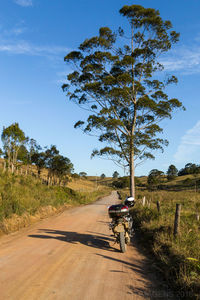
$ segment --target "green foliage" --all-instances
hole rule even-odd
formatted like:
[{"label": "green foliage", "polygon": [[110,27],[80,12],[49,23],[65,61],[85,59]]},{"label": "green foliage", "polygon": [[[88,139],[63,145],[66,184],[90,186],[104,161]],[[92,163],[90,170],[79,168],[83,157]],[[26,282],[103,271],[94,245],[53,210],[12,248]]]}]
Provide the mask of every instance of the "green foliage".
[{"label": "green foliage", "polygon": [[38,175],[39,177],[42,169],[43,168],[45,168],[46,164],[46,156],[44,152],[37,152],[33,153],[33,154],[31,158],[31,162],[37,166],[38,171]]},{"label": "green foliage", "polygon": [[193,180],[190,178],[185,178],[187,179],[183,180],[183,185],[188,187],[192,185],[193,185]]},{"label": "green foliage", "polygon": [[130,187],[130,181],[129,177],[121,177],[117,179],[118,180],[113,181],[112,185],[116,188],[118,189],[122,189],[125,188]]},{"label": "green foliage", "polygon": [[177,169],[174,165],[170,165],[167,172],[167,178],[168,180],[172,180],[175,179],[175,178],[178,174],[178,170]]},{"label": "green foliage", "polygon": [[151,189],[153,189],[157,187],[162,181],[163,177],[161,177],[165,174],[163,172],[156,169],[152,169],[154,170],[151,170],[148,176],[147,183],[148,183],[148,187]]},{"label": "green foliage", "polygon": [[18,147],[19,147],[25,142],[26,138],[24,132],[19,128],[19,124],[17,123],[13,123],[13,124],[7,127],[8,128],[3,127],[3,131],[1,137],[3,143],[4,149],[5,150],[9,149],[7,148],[9,147],[13,152],[17,146]]},{"label": "green foliage", "polygon": [[16,165],[19,153],[20,148],[23,147],[27,140],[24,133],[20,128],[18,123],[14,123],[7,127],[8,128],[3,127],[3,131],[1,136],[1,140],[2,140],[5,158],[6,158],[8,162],[8,166],[9,170],[11,167],[13,172],[14,171],[14,167],[16,167]]},{"label": "green foliage", "polygon": [[103,172],[100,177],[102,178],[100,179],[104,179],[106,176]]},{"label": "green foliage", "polygon": [[20,161],[24,163],[25,164],[26,164],[30,163],[29,158],[29,153],[26,147],[24,146],[26,145],[22,145],[19,150],[18,155],[18,161]]},{"label": "green foliage", "polygon": [[[160,73],[165,68],[159,62],[160,55],[168,51],[178,40],[179,34],[172,30],[172,25],[170,21],[164,21],[157,10],[136,5],[126,6],[120,10],[120,14],[128,20],[129,26],[126,33],[121,27],[117,33],[106,27],[100,28],[97,36],[85,40],[78,49],[67,54],[64,59],[66,63],[75,65],[75,71],[67,76],[69,84],[63,84],[63,91],[67,93],[68,99],[91,112],[87,120],[77,122],[74,127],[82,127],[85,132],[99,137],[100,141],[108,144],[102,150],[95,149],[91,156],[97,156],[113,159],[118,165],[129,166],[131,179],[134,179],[134,168],[131,162],[133,157],[141,160],[149,158],[154,159],[153,150],[161,150],[169,143],[158,136],[164,130],[157,124],[164,119],[172,117],[174,111],[178,108],[183,108],[182,103],[177,99],[169,98],[165,91],[169,84],[177,83],[177,79],[174,75],[159,81]],[[134,187],[131,185],[131,195]]]},{"label": "green foliage", "polygon": [[75,179],[79,179],[80,177],[80,175],[76,173],[74,173],[70,176]]},{"label": "green foliage", "polygon": [[42,147],[32,138],[25,137],[25,133],[20,129],[18,123],[14,123],[6,128],[4,127],[1,137],[3,145],[4,154],[0,148],[0,157],[3,153],[7,163],[7,169],[13,173],[15,172],[16,168],[22,164],[27,166],[28,170],[28,165],[32,164],[36,165],[38,173],[38,177],[40,177],[41,170],[44,168],[48,169],[48,176],[52,178],[57,177],[60,183],[63,180],[67,181],[67,175],[73,173],[73,165],[69,159],[69,158],[60,155],[55,145],[51,145],[49,148],[45,146],[45,151],[42,151]]},{"label": "green foliage", "polygon": [[[199,266],[200,258],[200,242],[199,221],[197,221],[195,213],[199,209],[198,205],[200,200],[200,195],[185,191],[183,192],[140,192],[141,199],[145,195],[147,201],[151,201],[150,207],[144,207],[137,201],[136,206],[131,213],[133,213],[134,227],[138,235],[138,240],[145,248],[148,253],[152,254],[154,258],[154,263],[163,275],[170,286],[174,288],[178,295],[183,295],[180,299],[199,299],[200,289],[200,270]],[[181,203],[180,233],[175,240],[173,236],[173,228],[176,203]],[[161,209],[161,214],[157,213],[156,203],[159,199],[160,203]]]},{"label": "green foliage", "polygon": [[17,176],[13,174],[4,173],[0,172],[0,222],[7,218],[12,217],[13,214],[21,215],[26,212],[27,214],[33,215],[42,207],[50,205],[53,207],[59,207],[65,204],[76,205],[89,203],[96,200],[97,197],[101,195],[106,191],[104,187],[104,192],[101,190],[93,192],[87,193],[79,193],[73,190],[66,187],[51,186],[51,187],[44,185],[38,180],[30,176],[22,177],[24,176]]},{"label": "green foliage", "polygon": [[46,149],[46,150],[43,155],[43,153],[39,153],[39,155],[42,155],[41,160],[41,162],[45,164],[45,166],[49,171],[49,175],[56,176],[61,180],[67,175],[70,174],[73,170],[73,165],[69,159],[59,154],[59,152],[57,149],[55,145],[51,145],[51,147]]},{"label": "green foliage", "polygon": [[87,178],[87,173],[85,172],[80,172],[79,175],[80,177]]},{"label": "green foliage", "polygon": [[[49,188],[45,185],[42,185],[41,182],[31,177],[25,177],[7,174],[0,174],[0,218],[1,222],[4,218],[12,217],[12,214],[16,214],[20,215],[26,212],[33,214],[37,211],[40,207],[49,205],[56,206],[62,204],[64,198],[66,203],[70,193],[68,189],[53,187]],[[60,199],[61,193],[62,197]]]},{"label": "green foliage", "polygon": [[181,176],[191,174],[199,174],[200,172],[200,165],[198,165],[191,163],[187,163],[184,168],[183,167],[180,171],[179,169],[178,176]]},{"label": "green foliage", "polygon": [[118,178],[119,177],[119,173],[116,171],[115,170],[112,176],[114,178]]},{"label": "green foliage", "polygon": [[66,175],[71,173],[73,170],[73,165],[69,159],[61,155],[56,155],[56,156],[52,158],[52,159],[50,167],[53,173],[57,175],[60,179],[61,178]]},{"label": "green foliage", "polygon": [[[116,180],[112,182],[112,186],[118,189],[130,188],[130,177],[128,176],[123,176],[125,177],[121,177]],[[140,180],[136,177],[135,178],[135,182],[136,186],[139,186],[141,184]]]}]

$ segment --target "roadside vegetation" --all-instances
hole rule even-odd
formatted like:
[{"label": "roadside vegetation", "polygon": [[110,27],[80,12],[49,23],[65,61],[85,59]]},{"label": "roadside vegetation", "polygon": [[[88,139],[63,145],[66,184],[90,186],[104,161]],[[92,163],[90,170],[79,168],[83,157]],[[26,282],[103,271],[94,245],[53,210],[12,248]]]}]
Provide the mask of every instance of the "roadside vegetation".
[{"label": "roadside vegetation", "polygon": [[7,127],[3,127],[1,138],[3,149],[0,149],[0,158],[2,155],[3,159],[0,159],[0,166],[4,172],[8,172],[13,174],[30,175],[40,178],[42,182],[50,186],[55,185],[59,185],[61,186],[66,185],[69,180],[70,175],[73,173],[73,165],[69,158],[61,155],[59,151],[55,145],[51,145],[50,147],[46,146],[42,148],[35,140],[25,135],[24,131],[20,128],[18,123],[14,123]]},{"label": "roadside vegetation", "polygon": [[[165,175],[162,185],[149,185],[148,177],[139,178],[140,182],[136,190],[136,204],[133,210],[134,228],[137,234],[138,240],[145,252],[151,255],[154,259],[154,266],[157,272],[162,274],[169,286],[173,288],[180,299],[200,299],[200,222],[199,218],[200,214],[200,196],[198,183],[200,178],[199,174],[196,175],[188,174],[189,175],[177,176],[169,181]],[[174,236],[174,224],[176,204],[181,204],[181,210],[178,236]],[[129,193],[128,187],[119,190],[123,200]],[[179,186],[180,191],[177,190]]]},{"label": "roadside vegetation", "polygon": [[[68,187],[62,186],[48,186],[42,183],[40,179],[30,176],[18,175],[0,170],[0,234],[6,233],[17,230],[22,227],[28,226],[29,224],[38,220],[38,219],[46,217],[69,207],[85,204],[93,202],[104,195],[109,194],[110,189],[103,187],[96,188],[94,184],[92,189],[90,181],[90,189],[74,190]],[[87,185],[87,179],[86,181],[86,187]]]},{"label": "roadside vegetation", "polygon": [[28,226],[31,223],[55,213],[70,206],[85,204],[92,202],[110,192],[110,188],[87,180],[87,172],[74,173],[73,165],[70,159],[60,154],[59,151],[55,145],[47,146],[43,148],[33,139],[25,135],[24,131],[20,128],[18,123],[14,123],[7,127],[4,127],[1,136],[2,143],[3,147],[0,151],[0,181],[0,234],[6,233],[17,230],[22,227]]}]

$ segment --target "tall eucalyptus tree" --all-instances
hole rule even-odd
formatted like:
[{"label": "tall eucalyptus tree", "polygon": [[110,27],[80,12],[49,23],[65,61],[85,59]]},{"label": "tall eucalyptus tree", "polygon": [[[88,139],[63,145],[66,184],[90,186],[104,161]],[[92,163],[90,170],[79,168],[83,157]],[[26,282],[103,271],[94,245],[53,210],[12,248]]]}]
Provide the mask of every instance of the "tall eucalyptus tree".
[{"label": "tall eucalyptus tree", "polygon": [[179,108],[183,108],[182,103],[177,99],[169,97],[165,90],[168,85],[177,82],[177,77],[169,76],[162,79],[160,73],[165,69],[159,61],[160,56],[170,50],[172,45],[178,41],[180,35],[173,30],[171,22],[162,20],[159,11],[151,8],[145,8],[139,5],[124,5],[119,13],[127,19],[129,25],[124,31],[121,27],[116,33],[107,27],[100,28],[98,35],[84,41],[77,50],[69,53],[64,58],[65,62],[74,66],[75,70],[67,76],[68,82],[63,85],[63,89],[67,94],[68,98],[84,109],[89,110],[89,116],[86,122],[78,121],[74,127],[81,126],[86,133],[98,135],[101,142],[108,143],[102,149],[93,151],[92,156],[98,155],[112,159],[119,164],[129,166],[130,180],[130,194],[135,196],[135,185],[134,181],[135,167],[138,161],[154,157],[152,151],[159,149],[163,150],[163,146],[168,144],[167,140],[160,138],[160,133],[164,130],[157,124],[165,118],[171,118],[173,111]]}]

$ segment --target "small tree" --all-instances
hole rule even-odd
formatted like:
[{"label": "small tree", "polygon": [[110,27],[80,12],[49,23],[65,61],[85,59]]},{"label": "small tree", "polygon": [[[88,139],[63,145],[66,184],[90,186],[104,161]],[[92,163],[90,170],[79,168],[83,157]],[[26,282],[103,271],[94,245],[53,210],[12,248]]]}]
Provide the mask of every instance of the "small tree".
[{"label": "small tree", "polygon": [[104,174],[105,173],[101,174],[100,178],[101,176],[101,179],[103,179],[107,176]]},{"label": "small tree", "polygon": [[3,145],[3,147],[6,159],[7,159],[8,166],[8,170],[11,170],[12,172],[13,173],[16,167],[18,156],[19,151],[22,146],[27,142],[27,138],[25,136],[24,132],[19,128],[19,124],[17,123],[13,123],[13,124],[7,127],[8,128],[3,127],[3,131],[1,137]]},{"label": "small tree", "polygon": [[80,179],[80,175],[76,173],[74,173],[70,176],[75,179]]},{"label": "small tree", "polygon": [[22,164],[26,166],[26,175],[28,172],[27,173],[27,168],[29,161],[29,153],[26,146],[24,145],[22,145],[19,150],[18,155],[18,161],[22,163]]},{"label": "small tree", "polygon": [[55,156],[54,156],[51,162],[51,171],[59,180],[59,185],[61,184],[62,180],[67,178],[67,177],[73,170],[73,165],[69,159],[68,158],[61,155],[57,155]]},{"label": "small tree", "polygon": [[128,177],[126,176],[122,177],[121,177],[116,180],[112,182],[112,186],[114,186],[116,188],[126,188],[126,187],[130,188],[130,182]]},{"label": "small tree", "polygon": [[87,173],[85,172],[80,172],[79,175],[80,177],[85,178],[87,177]]},{"label": "small tree", "polygon": [[56,147],[55,145],[51,145],[50,148],[46,147],[45,156],[45,166],[48,170],[48,184],[52,184],[55,179],[55,172],[53,166],[55,157],[59,155],[59,151]]},{"label": "small tree", "polygon": [[177,168],[173,165],[170,165],[167,172],[167,179],[169,180],[173,180],[176,176],[177,178],[178,172]]},{"label": "small tree", "polygon": [[200,173],[200,166],[193,163],[187,163],[184,168],[183,167],[180,171],[179,169],[178,176],[181,176],[191,174],[196,174]]},{"label": "small tree", "polygon": [[115,170],[112,176],[114,178],[118,178],[119,177],[119,173],[116,171]]},{"label": "small tree", "polygon": [[32,163],[32,158],[35,153],[37,153],[42,150],[42,147],[37,143],[35,139],[31,138],[28,139],[27,148],[28,152],[27,163],[27,171],[29,174],[29,168]]},{"label": "small tree", "polygon": [[40,179],[41,170],[46,167],[46,156],[45,152],[36,152],[32,155],[31,159],[32,163],[34,163],[35,164],[37,168],[38,176]]},{"label": "small tree", "polygon": [[164,90],[170,83],[177,83],[177,78],[173,76],[166,77],[162,81],[159,72],[165,68],[159,62],[160,56],[170,50],[172,45],[178,41],[179,34],[172,30],[172,25],[170,21],[163,21],[158,10],[143,7],[139,5],[124,5],[119,13],[129,21],[128,33],[121,28],[116,32],[107,27],[99,28],[99,35],[85,40],[79,47],[78,51],[73,51],[67,54],[64,59],[67,63],[73,64],[76,70],[67,76],[69,84],[63,84],[63,90],[67,92],[68,98],[91,113],[85,123],[81,120],[76,123],[75,127],[83,126],[84,132],[91,134],[99,135],[99,141],[107,143],[106,147],[99,150],[95,149],[92,153],[92,157],[96,155],[114,160],[117,164],[129,167],[130,179],[130,194],[135,196],[135,184],[134,180],[136,161],[150,158],[154,159],[153,150],[159,149],[163,150],[163,146],[168,145],[167,141],[157,136],[163,129],[157,124],[165,118],[171,118],[174,110],[182,107],[182,103],[174,98],[170,99]]},{"label": "small tree", "polygon": [[152,169],[149,174],[148,177],[147,182],[150,189],[154,189],[162,182],[163,178],[164,172],[160,171],[156,169]]}]

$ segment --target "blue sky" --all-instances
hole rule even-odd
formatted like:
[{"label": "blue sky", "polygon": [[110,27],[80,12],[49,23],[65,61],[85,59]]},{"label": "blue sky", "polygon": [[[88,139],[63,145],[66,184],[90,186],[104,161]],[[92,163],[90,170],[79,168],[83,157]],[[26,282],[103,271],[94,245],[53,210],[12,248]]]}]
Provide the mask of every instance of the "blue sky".
[{"label": "blue sky", "polygon": [[186,111],[177,113],[172,120],[163,122],[164,132],[163,136],[169,140],[169,144],[164,153],[156,153],[156,160],[146,162],[137,168],[136,175],[148,174],[151,169],[155,168],[165,171],[172,162],[179,169],[189,162],[200,163],[200,103],[199,99],[200,73],[200,20],[199,16],[200,4],[198,0],[135,1],[101,0],[78,0],[74,1],[60,0],[0,0],[0,105],[1,109],[0,130],[16,121],[29,137],[36,139],[41,146],[55,144],[62,154],[70,158],[74,165],[76,172],[85,171],[90,175],[100,175],[104,172],[108,177],[116,170],[123,176],[123,171],[112,162],[99,159],[90,159],[91,151],[100,145],[95,137],[90,137],[73,128],[75,122],[85,116],[85,112],[81,111],[78,107],[67,101],[66,97],[62,91],[61,86],[69,70],[62,59],[71,50],[75,49],[86,38],[97,34],[99,27],[106,26],[116,29],[120,26],[124,26],[125,20],[117,13],[123,5],[140,4],[146,7],[152,7],[160,10],[161,17],[171,20],[175,30],[181,33],[180,43],[161,59],[168,73],[175,74],[179,80],[178,85],[169,89],[169,94],[180,99],[186,107]]}]

